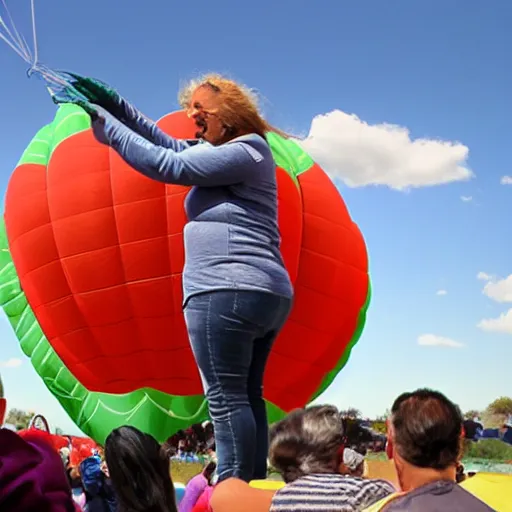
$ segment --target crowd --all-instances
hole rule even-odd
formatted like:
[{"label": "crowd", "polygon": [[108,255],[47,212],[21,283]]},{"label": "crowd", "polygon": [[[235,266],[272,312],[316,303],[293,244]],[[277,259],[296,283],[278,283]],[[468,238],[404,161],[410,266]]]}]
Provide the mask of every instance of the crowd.
[{"label": "crowd", "polygon": [[463,418],[458,407],[440,393],[427,389],[401,395],[393,404],[388,425],[387,453],[393,460],[398,477],[399,488],[385,480],[367,478],[364,473],[364,455],[348,447],[351,443],[347,436],[346,420],[334,406],[326,405],[296,410],[270,428],[269,463],[280,475],[283,483],[280,489],[267,490],[233,477],[215,485],[215,461],[207,462],[203,471],[187,484],[183,498],[178,503],[170,471],[172,458],[183,445],[184,436],[193,434],[204,451],[213,449],[213,432],[209,426],[178,434],[162,445],[149,435],[127,426],[113,431],[107,439],[103,450],[91,454],[74,467],[70,465],[70,458],[61,458],[44,432],[30,431],[22,436],[5,428],[0,431],[0,510],[12,511],[85,512],[313,512],[437,510],[476,512],[494,510],[458,484],[466,478],[461,471],[460,461],[464,435]]},{"label": "crowd", "polygon": [[195,424],[185,430],[180,430],[167,440],[166,447],[174,460],[180,460],[190,462],[194,462],[215,459],[215,446],[214,429],[213,425],[209,420],[201,424]]}]

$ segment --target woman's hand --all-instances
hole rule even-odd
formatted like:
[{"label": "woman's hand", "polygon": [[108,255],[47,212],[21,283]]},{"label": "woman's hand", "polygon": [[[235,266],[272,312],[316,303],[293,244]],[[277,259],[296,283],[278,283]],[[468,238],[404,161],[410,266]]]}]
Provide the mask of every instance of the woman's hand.
[{"label": "woman's hand", "polygon": [[117,91],[105,83],[93,78],[84,77],[74,73],[68,73],[73,79],[72,86],[92,103],[100,106],[116,117],[120,117],[123,113],[122,102],[122,98]]}]

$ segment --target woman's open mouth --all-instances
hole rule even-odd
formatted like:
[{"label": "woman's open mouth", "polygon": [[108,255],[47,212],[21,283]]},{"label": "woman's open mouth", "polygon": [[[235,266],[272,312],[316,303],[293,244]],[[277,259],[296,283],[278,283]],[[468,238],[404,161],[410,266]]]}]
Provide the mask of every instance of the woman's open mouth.
[{"label": "woman's open mouth", "polygon": [[205,134],[207,130],[208,127],[206,121],[202,120],[203,119],[198,119],[195,123],[198,129],[196,132],[196,138],[202,138]]}]

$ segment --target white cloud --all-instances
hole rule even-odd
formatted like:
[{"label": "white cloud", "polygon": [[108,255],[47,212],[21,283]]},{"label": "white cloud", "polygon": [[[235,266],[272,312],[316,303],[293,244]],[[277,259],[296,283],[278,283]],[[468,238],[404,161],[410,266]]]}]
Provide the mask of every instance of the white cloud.
[{"label": "white cloud", "polygon": [[501,314],[498,318],[494,318],[486,319],[481,320],[477,326],[484,331],[505,333],[512,334],[512,309],[510,309],[506,312]]},{"label": "white cloud", "polygon": [[442,289],[441,289],[436,292],[436,295],[440,296],[444,296],[447,295],[448,292],[446,290]]},{"label": "white cloud", "polygon": [[486,281],[488,281],[483,289],[483,293],[490,298],[495,301],[501,303],[505,303],[512,302],[512,274],[504,279],[500,279],[498,280],[491,277]]},{"label": "white cloud", "polygon": [[503,176],[500,181],[501,184],[504,185],[512,185],[512,176]]},{"label": "white cloud", "polygon": [[471,196],[461,196],[460,199],[464,202],[471,202],[473,199],[473,197]]},{"label": "white cloud", "polygon": [[22,365],[22,360],[18,358],[11,358],[5,361],[0,361],[0,367],[5,368],[16,368]]},{"label": "white cloud", "polygon": [[492,276],[484,272],[479,272],[477,275],[477,279],[485,281],[488,281],[492,280]]},{"label": "white cloud", "polygon": [[317,116],[313,119],[308,137],[300,143],[309,154],[333,177],[341,178],[348,186],[359,187],[370,185],[384,185],[397,190],[405,190],[409,188],[432,186],[471,179],[474,175],[467,165],[469,150],[465,145],[456,142],[425,138],[412,140],[407,128],[389,124],[380,124],[370,125],[353,114],[348,114],[340,110],[336,110],[329,113]]},{"label": "white cloud", "polygon": [[433,346],[455,348],[460,348],[465,347],[463,343],[456,341],[452,339],[432,334],[425,334],[418,337],[418,344],[424,346]]}]

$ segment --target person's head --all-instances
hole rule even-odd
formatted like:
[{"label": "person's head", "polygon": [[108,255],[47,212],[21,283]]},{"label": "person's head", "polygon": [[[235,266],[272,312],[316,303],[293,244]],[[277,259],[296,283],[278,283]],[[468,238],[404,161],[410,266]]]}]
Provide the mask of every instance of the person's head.
[{"label": "person's head", "polygon": [[268,131],[276,131],[282,135],[286,135],[273,128],[267,123],[259,112],[256,97],[250,89],[232,80],[217,74],[208,74],[201,78],[190,82],[180,91],[179,100],[182,107],[194,121],[197,127],[196,137],[203,139],[214,145],[220,145],[240,136],[253,133],[257,134],[265,138]]},{"label": "person's head", "polygon": [[326,405],[306,408],[293,411],[285,418],[273,426],[270,431],[270,463],[283,477],[285,482],[288,483],[308,474],[329,473],[338,473],[341,459],[344,440],[343,421],[337,408],[333,406]]},{"label": "person's head", "polygon": [[210,483],[215,471],[217,466],[215,462],[211,461],[205,467],[202,472],[204,476],[208,481]]},{"label": "person's head", "polygon": [[170,460],[157,441],[150,435],[144,433],[132,427],[126,426],[114,430],[108,437],[105,444],[105,455],[112,484],[116,493],[120,512],[177,512],[174,488],[170,474]]},{"label": "person's head", "polygon": [[424,474],[426,479],[432,479],[441,474],[447,477],[455,479],[456,468],[461,456],[463,441],[463,417],[459,407],[454,404],[441,393],[427,389],[420,389],[411,393],[404,393],[397,398],[392,407],[389,425],[389,441],[392,447],[392,456],[394,460],[400,482],[404,488],[404,481],[410,479],[412,474],[418,475]]},{"label": "person's head", "polygon": [[0,429],[0,510],[19,511],[33,510],[51,512],[74,512],[75,508],[71,493],[71,488],[57,448],[51,435],[35,428],[26,430],[19,435],[6,429]]}]

